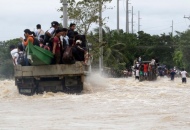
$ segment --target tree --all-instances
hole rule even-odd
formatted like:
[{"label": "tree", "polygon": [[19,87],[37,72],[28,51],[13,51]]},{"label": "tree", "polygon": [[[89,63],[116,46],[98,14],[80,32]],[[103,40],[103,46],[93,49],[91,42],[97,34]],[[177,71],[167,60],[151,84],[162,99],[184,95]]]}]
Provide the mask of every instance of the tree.
[{"label": "tree", "polygon": [[[69,0],[68,3],[68,13],[69,19],[72,19],[77,25],[77,29],[79,33],[87,34],[90,28],[93,23],[98,23],[99,15],[99,1],[101,1],[103,4],[103,9],[106,9],[106,7],[105,3],[107,2],[111,2],[112,0],[86,0],[77,2],[74,0]],[[64,8],[59,9],[62,11],[63,9]],[[62,0],[61,2],[63,2]]]},{"label": "tree", "polygon": [[14,75],[14,69],[12,59],[10,53],[9,46],[11,45],[15,45],[17,46],[20,41],[20,39],[12,39],[14,40],[10,40],[2,42],[1,41],[0,48],[0,62],[1,60],[0,65],[0,76],[4,78],[12,78]]},{"label": "tree", "polygon": [[176,65],[177,65],[182,68],[184,68],[188,71],[190,71],[190,64],[189,59],[190,55],[189,51],[190,53],[190,30],[188,30],[184,32],[176,32],[177,34],[175,37],[175,39],[177,46],[173,55],[174,55],[173,58],[174,61]]}]

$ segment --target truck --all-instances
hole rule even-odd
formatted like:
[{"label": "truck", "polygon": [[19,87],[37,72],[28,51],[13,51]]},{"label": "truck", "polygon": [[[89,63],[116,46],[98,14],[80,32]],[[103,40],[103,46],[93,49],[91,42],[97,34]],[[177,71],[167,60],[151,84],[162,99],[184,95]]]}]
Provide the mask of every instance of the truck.
[{"label": "truck", "polygon": [[36,94],[34,93],[40,94],[44,92],[57,92],[76,93],[80,93],[83,89],[84,80],[85,76],[89,73],[89,69],[90,65],[83,65],[83,63],[79,61],[78,61],[73,64],[51,64],[51,62],[53,58],[53,54],[49,51],[41,48],[30,43],[29,43],[26,49],[27,55],[27,59],[28,59],[31,66],[26,66],[16,65],[14,69],[15,71],[15,85],[17,86],[18,90],[19,93],[25,95],[31,95]]},{"label": "truck", "polygon": [[[156,64],[154,65],[150,65],[151,61],[141,61],[139,69],[140,71],[140,72],[139,76],[140,74],[139,79],[141,81],[148,80],[149,81],[153,81],[157,80],[157,76],[159,75],[157,75],[158,71],[157,73],[158,69],[157,71],[157,65]],[[148,65],[152,67],[149,68],[152,68],[148,71],[148,75],[146,76],[145,77],[143,72],[141,75],[141,71],[145,70],[144,69],[142,65],[144,64],[150,64]]]}]

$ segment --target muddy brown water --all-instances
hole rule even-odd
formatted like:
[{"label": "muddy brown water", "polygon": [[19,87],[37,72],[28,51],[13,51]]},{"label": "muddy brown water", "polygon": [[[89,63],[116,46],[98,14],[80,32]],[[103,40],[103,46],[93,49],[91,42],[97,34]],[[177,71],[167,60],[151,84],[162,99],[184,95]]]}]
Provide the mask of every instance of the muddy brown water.
[{"label": "muddy brown water", "polygon": [[7,80],[0,81],[0,130],[52,130],[56,129],[65,130],[190,130],[190,79],[187,79],[187,84],[182,84],[180,78],[176,78],[173,82],[166,78],[158,78],[158,80],[153,82],[143,81],[145,82],[140,82],[131,78],[104,78],[97,74],[92,76],[85,83],[84,92],[80,95],[73,95],[62,93],[46,93],[39,95],[29,96],[19,95],[13,81]]}]

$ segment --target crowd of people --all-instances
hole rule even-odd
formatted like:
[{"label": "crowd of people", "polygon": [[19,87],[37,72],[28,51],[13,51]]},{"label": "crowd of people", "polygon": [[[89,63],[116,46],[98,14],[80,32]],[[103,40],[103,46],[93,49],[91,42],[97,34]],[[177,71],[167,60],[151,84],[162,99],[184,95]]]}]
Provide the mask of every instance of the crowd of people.
[{"label": "crowd of people", "polygon": [[[155,80],[157,76],[158,75],[162,77],[162,76],[166,75],[170,77],[171,81],[173,81],[175,77],[177,72],[175,68],[175,67],[171,69],[170,70],[166,69],[166,66],[162,67],[164,66],[159,66],[159,65],[158,61],[153,58],[152,59],[151,61],[143,61],[142,62],[141,57],[134,59],[134,67],[135,79],[142,80],[140,81],[145,80]],[[183,67],[180,72],[179,70],[179,75],[180,75],[182,79],[182,83],[186,83],[187,82],[186,77],[187,79],[188,74]]]},{"label": "crowd of people", "polygon": [[156,78],[156,68],[158,64],[156,60],[153,58],[152,59],[149,63],[149,61],[145,62],[144,61],[143,63],[141,57],[137,58],[134,60],[134,67],[135,79],[140,80],[155,80]]},{"label": "crowd of people", "polygon": [[31,43],[42,48],[52,52],[54,56],[54,59],[52,60],[52,64],[72,64],[76,62],[74,61],[83,61],[84,65],[87,65],[88,60],[90,56],[86,47],[86,40],[84,35],[79,35],[77,31],[75,31],[76,25],[77,24],[72,23],[70,24],[69,29],[60,27],[59,23],[57,21],[53,21],[51,24],[51,28],[44,32],[42,29],[40,24],[37,24],[36,27],[37,31],[33,32],[31,30],[27,29],[24,30],[24,38],[20,37],[21,43],[17,47],[13,45],[10,46],[11,55],[13,60],[13,64],[15,65],[19,64],[28,66],[29,64],[25,50],[29,43]]}]

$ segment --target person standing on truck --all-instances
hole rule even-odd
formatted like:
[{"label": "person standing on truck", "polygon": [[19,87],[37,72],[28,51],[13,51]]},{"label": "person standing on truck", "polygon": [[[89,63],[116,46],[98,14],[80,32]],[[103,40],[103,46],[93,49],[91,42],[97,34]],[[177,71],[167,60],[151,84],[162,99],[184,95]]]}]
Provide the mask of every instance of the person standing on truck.
[{"label": "person standing on truck", "polygon": [[180,74],[181,74],[182,79],[182,83],[186,83],[187,82],[186,78],[188,74],[185,70],[184,68],[183,68]]},{"label": "person standing on truck", "polygon": [[24,35],[26,39],[26,41],[24,41],[24,38],[20,37],[20,39],[25,47],[26,46],[27,46],[29,42],[33,43],[34,41],[34,39],[32,33],[29,29],[25,29],[24,31]]},{"label": "person standing on truck", "polygon": [[148,74],[148,66],[149,66],[146,62],[144,65],[144,76],[145,80],[147,80]]},{"label": "person standing on truck", "polygon": [[68,31],[68,34],[67,34],[70,39],[74,39],[75,35],[75,31],[74,31],[76,28],[76,24],[75,23],[71,23]]},{"label": "person standing on truck", "polygon": [[62,29],[63,33],[63,34],[60,38],[62,44],[63,50],[68,46],[69,46],[69,37],[67,36],[68,30],[69,29],[64,28]]},{"label": "person standing on truck", "polygon": [[40,40],[40,38],[43,34],[44,36],[44,32],[41,28],[41,25],[39,24],[36,25],[37,31],[35,33],[37,39]]},{"label": "person standing on truck", "polygon": [[44,45],[48,45],[50,48],[51,51],[53,48],[53,41],[55,34],[56,31],[59,27],[59,23],[57,21],[53,21],[51,24],[51,28],[45,32],[44,37]]},{"label": "person standing on truck", "polygon": [[53,39],[53,48],[52,52],[54,55],[55,59],[55,63],[58,64],[60,63],[61,57],[61,48],[62,44],[61,46],[60,36],[63,35],[63,30],[59,29],[57,29],[55,33],[55,35]]}]

